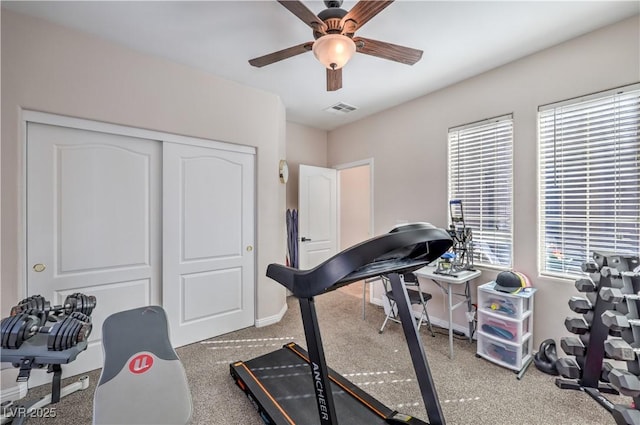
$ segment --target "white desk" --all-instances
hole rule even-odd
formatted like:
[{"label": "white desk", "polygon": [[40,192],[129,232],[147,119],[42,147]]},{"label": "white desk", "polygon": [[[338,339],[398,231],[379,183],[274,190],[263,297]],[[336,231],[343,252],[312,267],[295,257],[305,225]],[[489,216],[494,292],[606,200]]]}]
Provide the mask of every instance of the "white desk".
[{"label": "white desk", "polygon": [[[473,271],[468,270],[457,272],[451,275],[435,274],[436,267],[426,266],[414,272],[416,276],[432,280],[447,296],[448,306],[449,338],[449,357],[453,360],[453,330],[452,326],[453,318],[453,311],[459,307],[466,304],[468,313],[471,311],[472,303],[469,285],[470,281],[480,276],[481,271],[477,270]],[[464,285],[464,293],[454,292],[452,286]],[[469,339],[472,341],[473,323],[469,321]],[[463,300],[453,304],[452,295],[463,297]]]}]

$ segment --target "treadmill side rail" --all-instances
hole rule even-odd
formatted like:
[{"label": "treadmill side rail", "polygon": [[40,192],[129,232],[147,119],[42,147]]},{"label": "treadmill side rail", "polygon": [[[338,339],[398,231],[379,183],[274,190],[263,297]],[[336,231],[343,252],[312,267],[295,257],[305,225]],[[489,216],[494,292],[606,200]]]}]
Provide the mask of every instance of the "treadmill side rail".
[{"label": "treadmill side rail", "polygon": [[[253,374],[248,366],[243,362],[239,361],[230,365],[230,373],[236,384],[242,390],[261,416],[261,419],[268,425],[284,424],[289,425],[295,425],[295,423],[270,394],[262,385],[257,377]],[[257,386],[262,391],[257,391],[253,388]]]}]

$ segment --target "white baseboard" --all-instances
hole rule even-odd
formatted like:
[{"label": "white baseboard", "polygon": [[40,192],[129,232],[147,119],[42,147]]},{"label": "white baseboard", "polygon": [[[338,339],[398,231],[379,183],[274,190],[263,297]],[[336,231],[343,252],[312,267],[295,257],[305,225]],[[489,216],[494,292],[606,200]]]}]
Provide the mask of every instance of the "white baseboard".
[{"label": "white baseboard", "polygon": [[0,399],[2,402],[11,401],[15,401],[24,398],[26,395],[28,390],[28,386],[26,382],[15,382],[20,369],[11,367],[12,368],[1,369],[1,388]]},{"label": "white baseboard", "polygon": [[286,302],[285,302],[280,312],[279,312],[275,315],[260,319],[255,320],[255,326],[259,328],[260,327],[264,327],[273,324],[277,323],[282,319],[288,308],[288,306]]}]

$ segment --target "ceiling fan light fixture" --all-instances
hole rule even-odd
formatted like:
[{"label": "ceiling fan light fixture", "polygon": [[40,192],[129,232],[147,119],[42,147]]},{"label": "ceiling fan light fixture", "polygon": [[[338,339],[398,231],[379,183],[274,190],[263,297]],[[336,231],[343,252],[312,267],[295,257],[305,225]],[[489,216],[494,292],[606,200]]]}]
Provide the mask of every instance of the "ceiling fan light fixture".
[{"label": "ceiling fan light fixture", "polygon": [[317,39],[312,46],[312,50],[317,60],[323,64],[326,68],[334,70],[342,68],[352,57],[356,50],[356,46],[353,40],[349,37],[339,34],[327,34]]}]

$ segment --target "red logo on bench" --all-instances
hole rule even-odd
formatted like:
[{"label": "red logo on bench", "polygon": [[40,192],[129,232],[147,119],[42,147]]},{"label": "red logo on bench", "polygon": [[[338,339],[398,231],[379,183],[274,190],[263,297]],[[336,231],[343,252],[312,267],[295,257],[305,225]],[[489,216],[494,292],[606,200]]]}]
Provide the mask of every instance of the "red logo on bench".
[{"label": "red logo on bench", "polygon": [[148,354],[139,354],[132,358],[132,359],[129,363],[129,369],[132,373],[137,374],[141,374],[147,371],[152,367],[153,363],[153,357]]}]

